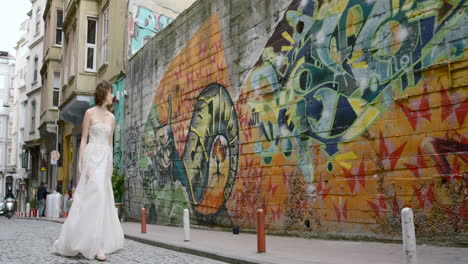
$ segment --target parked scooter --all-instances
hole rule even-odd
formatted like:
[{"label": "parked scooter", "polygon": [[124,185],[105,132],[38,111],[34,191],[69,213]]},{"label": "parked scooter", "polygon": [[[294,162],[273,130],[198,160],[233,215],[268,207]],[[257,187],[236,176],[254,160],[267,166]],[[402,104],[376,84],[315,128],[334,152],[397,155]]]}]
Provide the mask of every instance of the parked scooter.
[{"label": "parked scooter", "polygon": [[8,218],[9,219],[13,216],[15,209],[15,199],[11,197],[9,197],[5,199],[5,205],[6,203],[5,210],[5,214]]}]

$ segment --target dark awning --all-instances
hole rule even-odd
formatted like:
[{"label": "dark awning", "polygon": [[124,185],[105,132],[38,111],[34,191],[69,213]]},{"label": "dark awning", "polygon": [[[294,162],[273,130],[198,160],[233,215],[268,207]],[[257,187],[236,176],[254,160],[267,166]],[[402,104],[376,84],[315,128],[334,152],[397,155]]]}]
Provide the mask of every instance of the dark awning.
[{"label": "dark awning", "polygon": [[81,124],[85,111],[89,108],[93,98],[92,96],[82,95],[77,95],[72,99],[61,109],[60,114],[60,119],[74,124],[74,125],[78,125]]}]

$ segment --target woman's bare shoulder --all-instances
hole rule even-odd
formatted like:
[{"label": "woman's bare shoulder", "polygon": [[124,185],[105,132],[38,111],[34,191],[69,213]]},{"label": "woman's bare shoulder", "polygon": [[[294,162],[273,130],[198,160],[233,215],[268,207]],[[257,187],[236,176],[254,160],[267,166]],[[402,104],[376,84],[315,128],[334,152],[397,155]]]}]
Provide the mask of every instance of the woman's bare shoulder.
[{"label": "woman's bare shoulder", "polygon": [[115,118],[114,114],[110,111],[109,110],[107,114],[108,114],[109,117],[110,115],[111,120],[115,120]]},{"label": "woman's bare shoulder", "polygon": [[94,116],[95,110],[94,112],[94,107],[90,107],[92,108],[88,108],[85,112],[85,117],[92,118],[90,117]]},{"label": "woman's bare shoulder", "polygon": [[93,114],[95,111],[95,107],[90,107],[92,108],[88,108],[85,112],[85,114]]}]

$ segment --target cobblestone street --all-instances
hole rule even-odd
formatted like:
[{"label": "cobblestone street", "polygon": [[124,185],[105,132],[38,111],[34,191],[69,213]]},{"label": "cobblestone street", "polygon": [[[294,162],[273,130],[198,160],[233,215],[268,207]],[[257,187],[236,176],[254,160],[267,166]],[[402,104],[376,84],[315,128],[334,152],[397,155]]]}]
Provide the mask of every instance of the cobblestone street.
[{"label": "cobblestone street", "polygon": [[[101,263],[96,260],[88,260],[81,256],[72,258],[64,257],[56,254],[51,251],[51,246],[60,233],[61,228],[61,224],[53,222],[13,218],[9,221],[5,216],[0,216],[0,264],[31,263],[39,264],[58,263]],[[151,246],[126,239],[123,250],[108,255],[108,263],[211,263],[223,263],[216,261],[200,257]]]}]

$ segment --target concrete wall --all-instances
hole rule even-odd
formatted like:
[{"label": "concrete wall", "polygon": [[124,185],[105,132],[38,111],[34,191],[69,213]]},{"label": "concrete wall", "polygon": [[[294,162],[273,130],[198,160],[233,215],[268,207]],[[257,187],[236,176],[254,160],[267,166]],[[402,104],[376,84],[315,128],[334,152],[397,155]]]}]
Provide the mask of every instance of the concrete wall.
[{"label": "concrete wall", "polygon": [[183,208],[189,208],[195,223],[255,228],[255,210],[265,208],[268,230],[306,235],[345,235],[387,238],[400,237],[400,210],[408,205],[415,211],[416,231],[419,237],[453,240],[459,239],[467,219],[467,191],[468,136],[466,119],[468,104],[466,89],[468,64],[467,58],[468,22],[466,1],[316,1],[218,1],[199,0],[155,37],[128,62],[126,88],[129,92],[125,121],[125,144],[126,192],[124,207],[130,217],[138,218],[141,206],[149,208],[149,222],[180,224]]}]

